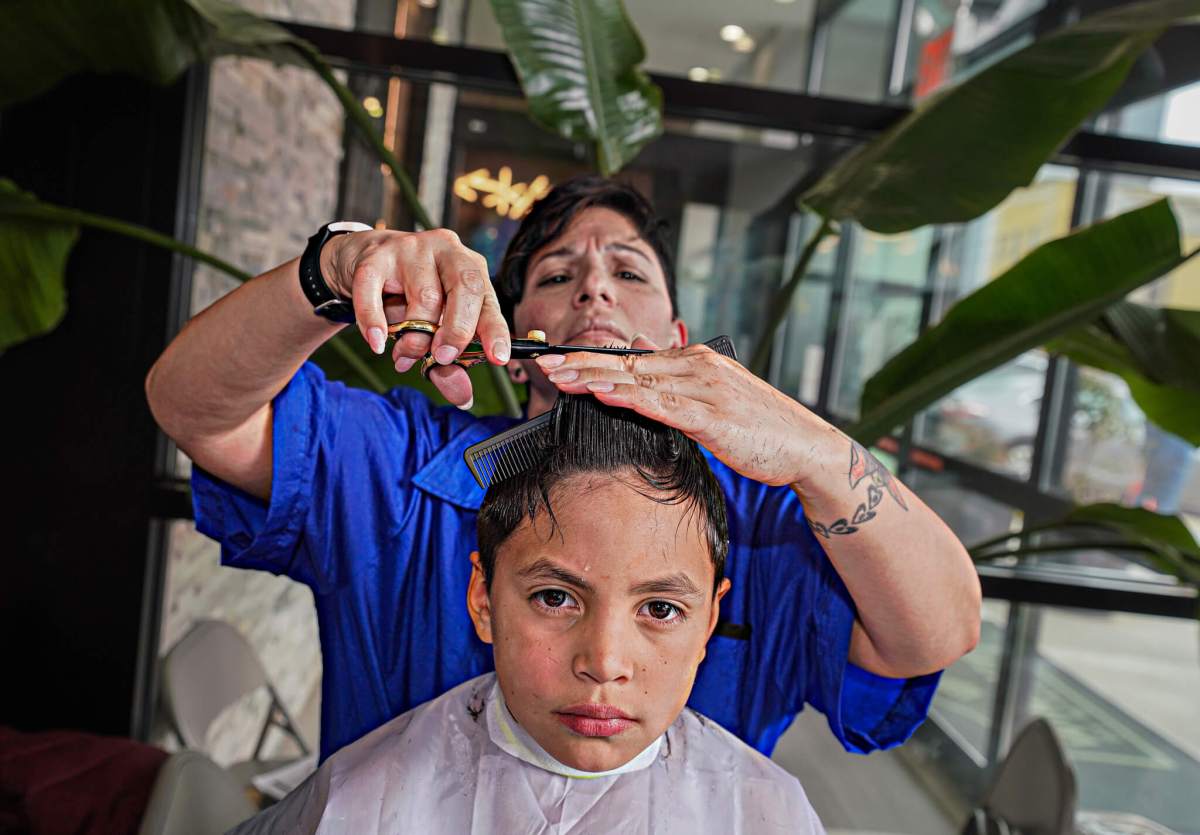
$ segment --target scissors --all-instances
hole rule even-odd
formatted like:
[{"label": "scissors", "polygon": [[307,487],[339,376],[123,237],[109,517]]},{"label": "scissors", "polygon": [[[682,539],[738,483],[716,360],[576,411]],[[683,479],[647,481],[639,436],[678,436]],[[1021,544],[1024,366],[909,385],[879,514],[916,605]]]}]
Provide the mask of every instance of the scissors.
[{"label": "scissors", "polygon": [[[579,352],[586,352],[615,355],[650,354],[653,350],[622,347],[603,347],[576,345],[553,345],[548,343],[545,332],[540,330],[529,330],[525,338],[513,338],[510,355],[512,360],[526,360],[549,354],[565,354]],[[425,320],[405,320],[388,326],[388,335],[395,340],[408,333],[421,333],[433,336],[438,330],[438,324]],[[476,340],[469,343],[455,360],[455,364],[467,369],[487,360],[482,344]],[[430,370],[439,363],[428,353],[423,360],[420,367],[422,375],[428,379]]]}]

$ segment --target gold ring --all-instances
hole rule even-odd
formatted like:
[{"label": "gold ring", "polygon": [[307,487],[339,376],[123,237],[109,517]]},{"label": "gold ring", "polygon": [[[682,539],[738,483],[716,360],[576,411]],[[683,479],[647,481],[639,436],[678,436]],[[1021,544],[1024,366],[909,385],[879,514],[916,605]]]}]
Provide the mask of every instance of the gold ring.
[{"label": "gold ring", "polygon": [[391,335],[403,331],[413,331],[425,333],[432,336],[437,332],[439,326],[435,323],[427,320],[412,320],[404,320],[398,323],[388,326],[388,331]]},{"label": "gold ring", "polygon": [[[428,355],[421,361],[420,370],[421,375],[427,380],[429,379],[430,371],[435,367],[440,365],[433,356]],[[456,365],[465,371],[469,371],[470,365],[469,365],[457,359],[448,365]]]}]

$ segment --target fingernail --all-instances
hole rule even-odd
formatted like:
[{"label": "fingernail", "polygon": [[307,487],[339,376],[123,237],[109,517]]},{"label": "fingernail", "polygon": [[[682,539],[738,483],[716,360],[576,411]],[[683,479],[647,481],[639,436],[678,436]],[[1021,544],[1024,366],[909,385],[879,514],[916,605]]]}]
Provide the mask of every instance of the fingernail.
[{"label": "fingernail", "polygon": [[416,362],[416,359],[407,357],[401,357],[395,361],[395,367],[398,373],[404,373],[411,369]]},{"label": "fingernail", "polygon": [[544,369],[556,368],[565,362],[566,356],[559,354],[552,354],[550,355],[544,355],[536,358],[536,362]]},{"label": "fingernail", "polygon": [[374,326],[368,329],[367,340],[369,345],[375,354],[382,354],[385,346],[385,335],[382,329],[376,326]]},{"label": "fingernail", "polygon": [[604,381],[594,381],[587,384],[588,391],[597,392],[611,392],[615,387],[613,383]]},{"label": "fingernail", "polygon": [[443,345],[437,348],[434,352],[434,356],[438,364],[447,365],[454,361],[459,352],[453,346]]},{"label": "fingernail", "polygon": [[473,394],[466,403],[457,407],[464,411],[469,411],[473,407],[474,401]]},{"label": "fingernail", "polygon": [[578,378],[579,372],[573,369],[563,369],[547,375],[549,380],[556,383],[565,383],[570,382]]},{"label": "fingernail", "polygon": [[493,353],[496,359],[501,363],[507,363],[510,358],[510,345],[508,341],[503,339],[498,339],[493,344]]}]

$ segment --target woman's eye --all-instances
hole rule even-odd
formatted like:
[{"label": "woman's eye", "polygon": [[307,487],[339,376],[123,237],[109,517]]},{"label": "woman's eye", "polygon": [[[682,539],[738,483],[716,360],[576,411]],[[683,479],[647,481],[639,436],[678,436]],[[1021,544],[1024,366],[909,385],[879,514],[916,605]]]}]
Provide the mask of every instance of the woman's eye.
[{"label": "woman's eye", "polygon": [[557,274],[540,279],[536,284],[539,287],[566,283],[570,281],[570,277],[564,274]]},{"label": "woman's eye", "polygon": [[545,608],[554,609],[566,608],[575,602],[571,595],[565,591],[560,589],[547,589],[533,593],[532,598]]},{"label": "woman's eye", "polygon": [[684,615],[681,609],[677,606],[666,601],[658,600],[647,602],[642,608],[643,612],[653,619],[660,622],[673,622],[683,619]]},{"label": "woman's eye", "polygon": [[617,273],[617,277],[629,281],[640,281],[644,280],[637,274],[629,271],[621,271]]}]

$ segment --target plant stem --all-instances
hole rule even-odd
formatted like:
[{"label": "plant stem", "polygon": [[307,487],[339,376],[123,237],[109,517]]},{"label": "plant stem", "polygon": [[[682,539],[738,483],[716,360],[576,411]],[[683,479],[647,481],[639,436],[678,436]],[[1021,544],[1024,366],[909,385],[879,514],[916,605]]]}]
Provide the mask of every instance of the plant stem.
[{"label": "plant stem", "polygon": [[1079,527],[1099,527],[1098,523],[1074,521],[1054,521],[1028,526],[1019,531],[1003,534],[973,545],[968,550],[973,554],[997,544],[1002,543],[1014,538],[1023,538],[1035,533],[1044,532],[1060,528]]},{"label": "plant stem", "polygon": [[1050,543],[1043,545],[1029,545],[1007,550],[1001,550],[984,554],[978,553],[973,549],[969,552],[973,560],[979,561],[1026,554],[1079,551],[1079,550],[1090,549],[1125,550],[1158,554],[1159,552],[1147,543],[1134,541],[1112,541],[1114,542],[1062,543]]},{"label": "plant stem", "polygon": [[19,204],[10,209],[0,209],[0,213],[19,217],[92,227],[112,232],[150,244],[194,259],[207,264],[243,282],[251,278],[249,274],[215,256],[182,242],[139,225],[117,219],[39,201],[31,201]]},{"label": "plant stem", "polygon": [[520,418],[523,414],[523,409],[517,398],[514,388],[503,367],[494,365],[486,362],[492,384],[503,402],[505,410],[509,417]]},{"label": "plant stem", "polygon": [[[38,201],[32,201],[15,204],[14,210],[0,210],[0,214],[26,218],[95,228],[111,232],[155,246],[209,265],[231,276],[242,283],[249,280],[252,276],[219,258],[190,245],[142,226],[117,219]],[[384,392],[387,387],[379,377],[355,351],[340,336],[332,341],[332,348],[378,392]]]},{"label": "plant stem", "polygon": [[833,221],[829,218],[824,219],[807,243],[788,281],[774,296],[768,309],[769,318],[763,330],[752,357],[749,368],[764,379],[767,375],[772,343],[776,332],[789,311],[792,298],[806,273],[809,265],[821,241],[830,233]]},{"label": "plant stem", "polygon": [[322,78],[338,98],[351,123],[371,146],[377,156],[389,169],[393,178],[399,187],[418,224],[427,230],[435,226],[420,202],[414,186],[393,154],[384,143],[373,122],[353,93],[334,76],[332,68],[324,61],[316,50],[307,44],[297,44],[297,49],[311,68]]}]

